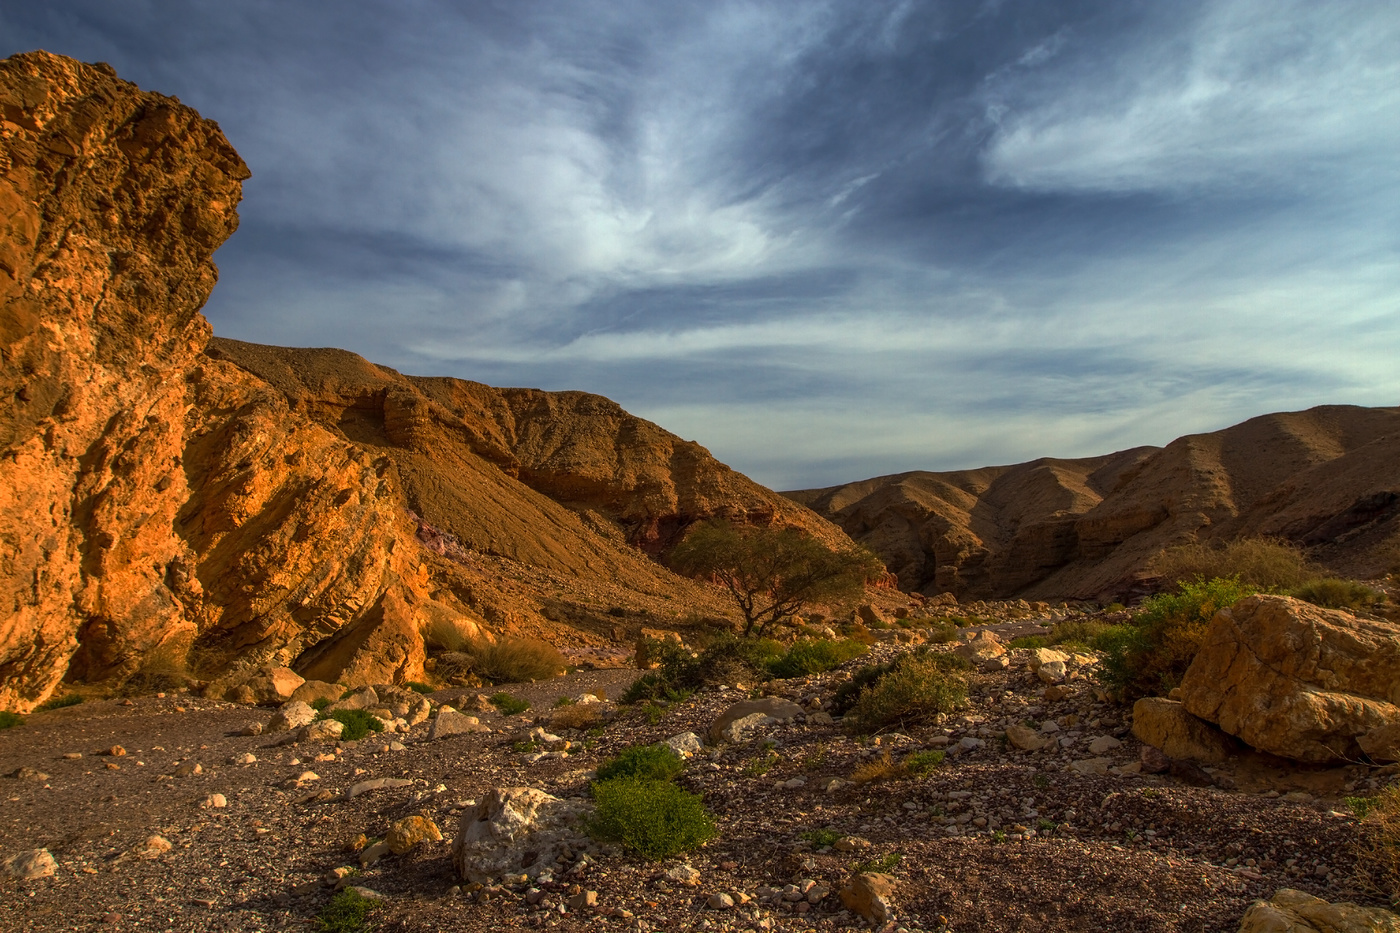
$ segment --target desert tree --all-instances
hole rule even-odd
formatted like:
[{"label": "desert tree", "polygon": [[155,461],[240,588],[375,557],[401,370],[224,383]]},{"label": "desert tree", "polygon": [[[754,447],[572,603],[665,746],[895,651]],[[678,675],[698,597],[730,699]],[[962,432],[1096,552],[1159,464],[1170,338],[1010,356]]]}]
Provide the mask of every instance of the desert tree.
[{"label": "desert tree", "polygon": [[684,575],[715,580],[727,590],[744,616],[744,635],[763,635],[775,624],[790,619],[810,603],[852,599],[861,596],[867,583],[882,576],[887,570],[874,554],[858,546],[833,549],[795,528],[738,527],[720,518],[695,525],[669,557],[670,566]]}]

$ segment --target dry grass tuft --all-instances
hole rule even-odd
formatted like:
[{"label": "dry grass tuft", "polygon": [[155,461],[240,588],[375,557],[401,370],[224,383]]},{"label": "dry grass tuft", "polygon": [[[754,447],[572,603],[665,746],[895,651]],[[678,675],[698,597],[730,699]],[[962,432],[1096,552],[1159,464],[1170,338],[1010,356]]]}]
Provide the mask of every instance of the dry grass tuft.
[{"label": "dry grass tuft", "polygon": [[903,763],[895,763],[890,752],[887,748],[880,757],[866,761],[856,767],[850,776],[850,780],[858,784],[878,783],[884,781],[898,780],[908,776]]},{"label": "dry grass tuft", "polygon": [[1191,543],[1167,549],[1152,562],[1152,569],[1169,581],[1178,583],[1209,580],[1219,578],[1234,578],[1245,584],[1262,589],[1286,590],[1297,587],[1316,574],[1301,549],[1285,541],[1271,538],[1244,538],[1218,545]]},{"label": "dry grass tuft", "polygon": [[592,703],[574,704],[557,708],[550,715],[549,721],[551,728],[559,728],[585,730],[600,724],[603,718],[598,708],[602,704]]},{"label": "dry grass tuft", "polygon": [[1356,849],[1356,872],[1359,883],[1365,890],[1388,899],[1394,904],[1400,903],[1400,786],[1392,786],[1382,791],[1368,802],[1366,815],[1359,825],[1360,835]]}]

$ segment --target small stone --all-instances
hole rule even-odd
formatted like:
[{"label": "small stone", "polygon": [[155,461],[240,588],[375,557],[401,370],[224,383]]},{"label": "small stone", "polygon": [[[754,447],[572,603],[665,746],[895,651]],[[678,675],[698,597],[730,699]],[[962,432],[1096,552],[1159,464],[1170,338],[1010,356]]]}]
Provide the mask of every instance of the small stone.
[{"label": "small stone", "polygon": [[717,910],[725,910],[732,909],[735,903],[733,897],[729,894],[725,892],[719,892],[711,894],[707,900],[707,905],[710,909]]},{"label": "small stone", "polygon": [[57,870],[57,863],[49,851],[45,847],[20,853],[5,860],[3,864],[7,873],[18,880],[27,881],[53,876]]},{"label": "small stone", "polygon": [[50,779],[50,775],[37,769],[26,766],[21,766],[7,776],[20,780],[36,782],[43,782]]},{"label": "small stone", "polygon": [[846,836],[838,839],[832,847],[839,852],[852,852],[871,847],[871,842],[863,838],[854,836]]},{"label": "small stone", "polygon": [[302,783],[320,780],[320,776],[316,773],[312,771],[303,771],[295,779],[296,783]]},{"label": "small stone", "polygon": [[143,860],[153,860],[172,850],[173,846],[169,841],[158,835],[151,835],[141,845],[132,849],[128,853],[131,857]]},{"label": "small stone", "polygon": [[258,759],[253,753],[244,753],[230,759],[230,763],[244,766],[254,764]]},{"label": "small stone", "polygon": [[1046,744],[1046,739],[1035,731],[1021,724],[1014,724],[1006,728],[1006,735],[1009,743],[1017,749],[1033,751],[1043,748]]},{"label": "small stone", "polygon": [[192,762],[188,761],[180,764],[176,767],[175,772],[177,776],[185,777],[200,774],[203,770],[201,765],[197,762]]},{"label": "small stone", "polygon": [[1079,774],[1088,775],[1106,775],[1112,763],[1112,759],[1104,757],[1089,758],[1071,762],[1070,767]]},{"label": "small stone", "polygon": [[1055,660],[1046,662],[1040,665],[1036,672],[1037,677],[1046,684],[1055,685],[1063,683],[1067,676],[1067,669],[1064,661]]},{"label": "small stone", "polygon": [[238,734],[245,737],[252,737],[261,735],[265,729],[261,722],[255,721],[247,724],[241,729]]},{"label": "small stone", "polygon": [[439,712],[432,722],[428,738],[433,740],[456,734],[481,732],[490,731],[481,725],[477,717],[463,714],[445,706]]},{"label": "small stone", "polygon": [[688,863],[683,863],[667,870],[664,875],[668,880],[685,885],[699,885],[701,878],[701,873]]},{"label": "small stone", "polygon": [[1158,748],[1150,745],[1143,745],[1140,750],[1140,764],[1142,773],[1155,774],[1166,772],[1171,767],[1171,758]]},{"label": "small stone", "polygon": [[395,822],[390,828],[384,841],[394,854],[404,854],[425,841],[441,842],[443,837],[439,828],[432,820],[420,815],[413,815]]},{"label": "small stone", "polygon": [[362,868],[366,868],[373,864],[390,852],[390,848],[386,842],[381,841],[369,846],[361,851],[359,860]]},{"label": "small stone", "polygon": [[315,722],[301,728],[297,733],[296,742],[332,742],[339,739],[344,730],[344,724],[337,720],[329,719]]},{"label": "small stone", "polygon": [[1101,736],[1091,741],[1089,748],[1090,753],[1096,756],[1102,755],[1109,751],[1119,748],[1122,744],[1121,740],[1111,736]]},{"label": "small stone", "polygon": [[570,910],[580,911],[585,909],[597,907],[598,897],[597,891],[589,890],[572,895],[568,897],[566,903]]},{"label": "small stone", "polygon": [[83,753],[74,752],[72,753],[66,753],[61,757],[67,760],[79,760],[83,758]]},{"label": "small stone", "polygon": [[887,923],[893,919],[891,901],[895,888],[896,881],[891,875],[880,873],[860,873],[840,892],[841,900],[846,908],[870,921],[877,923]]},{"label": "small stone", "polygon": [[395,778],[377,778],[359,782],[348,788],[345,793],[345,799],[352,799],[362,794],[381,789],[390,789],[411,786],[413,782],[407,779]]},{"label": "small stone", "polygon": [[266,731],[271,732],[279,732],[297,729],[310,724],[316,720],[317,711],[306,703],[299,700],[290,700],[282,706],[267,724]]},{"label": "small stone", "polygon": [[227,807],[228,803],[226,796],[218,793],[207,795],[201,804],[201,807],[206,808],[222,809]]},{"label": "small stone", "polygon": [[103,754],[114,757],[121,757],[127,754],[126,750],[121,745],[114,745],[108,749]]}]

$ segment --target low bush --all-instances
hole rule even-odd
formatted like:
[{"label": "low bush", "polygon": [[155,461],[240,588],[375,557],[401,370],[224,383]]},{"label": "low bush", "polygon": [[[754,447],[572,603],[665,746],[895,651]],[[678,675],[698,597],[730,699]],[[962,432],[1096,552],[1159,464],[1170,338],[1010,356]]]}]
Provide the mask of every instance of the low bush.
[{"label": "low bush", "polygon": [[963,676],[950,668],[954,666],[941,659],[956,656],[928,653],[921,655],[907,655],[896,662],[892,669],[861,689],[849,718],[853,719],[850,727],[865,732],[913,722],[937,713],[948,713],[964,705],[967,698],[967,683]]},{"label": "low bush", "polygon": [[338,710],[327,713],[323,711],[317,718],[335,720],[341,722],[344,728],[340,737],[342,741],[354,741],[363,738],[371,732],[379,733],[383,731],[384,725],[383,721],[364,710]]},{"label": "low bush", "polygon": [[1355,855],[1355,870],[1362,889],[1390,900],[1392,904],[1400,903],[1400,786],[1391,786],[1368,800],[1360,823]]},{"label": "low bush", "polygon": [[430,695],[436,691],[432,686],[426,683],[414,681],[408,681],[403,685],[408,689],[423,695]]},{"label": "low bush", "polygon": [[840,832],[830,828],[824,828],[804,832],[801,837],[810,843],[816,848],[831,848],[844,835]]},{"label": "low bush", "polygon": [[331,704],[331,700],[326,697],[318,697],[309,704],[312,708],[318,712],[322,711]]},{"label": "low bush", "polygon": [[931,644],[947,644],[959,640],[957,628],[953,623],[943,619],[925,619],[920,621],[926,641]]},{"label": "low bush", "polygon": [[905,768],[911,776],[916,777],[922,776],[941,766],[945,760],[947,754],[942,750],[927,750],[914,753],[906,757],[903,762]]},{"label": "low bush", "polygon": [[23,717],[16,713],[9,711],[0,711],[0,729],[5,729],[17,726],[24,722]]},{"label": "low bush", "polygon": [[1362,583],[1333,577],[1321,577],[1306,581],[1300,586],[1290,591],[1288,595],[1324,608],[1348,610],[1366,609],[1385,601],[1385,594]]},{"label": "low bush", "polygon": [[514,696],[506,692],[497,692],[488,698],[490,703],[503,715],[516,715],[524,712],[530,708],[529,702]]},{"label": "low bush", "polygon": [[364,933],[368,928],[368,916],[377,905],[373,899],[364,897],[352,888],[347,888],[335,894],[316,916],[314,921],[316,933]]},{"label": "low bush", "polygon": [[1197,583],[1214,579],[1235,579],[1258,590],[1283,590],[1301,586],[1313,573],[1303,551],[1288,542],[1271,538],[1245,538],[1219,544],[1192,543],[1167,549],[1152,562],[1152,569],[1168,581],[1176,583]]},{"label": "low bush", "polygon": [[645,656],[659,665],[636,680],[622,696],[621,703],[634,703],[646,700],[661,700],[673,702],[683,698],[702,686],[719,683],[734,684],[766,678],[769,664],[783,656],[782,646],[776,641],[764,638],[742,637],[724,633],[715,638],[698,653],[674,642],[649,640],[645,643]]},{"label": "low bush", "polygon": [[854,708],[862,691],[872,686],[895,669],[900,664],[913,658],[936,666],[941,673],[959,673],[971,670],[971,663],[954,654],[933,652],[923,648],[911,655],[904,655],[892,661],[862,667],[854,673],[851,679],[839,687],[832,698],[832,715],[844,715]]},{"label": "low bush", "polygon": [[448,685],[462,687],[477,687],[482,685],[481,679],[476,673],[476,661],[474,656],[469,653],[461,651],[450,651],[437,655],[434,660],[435,664],[433,672],[436,679]]},{"label": "low bush", "polygon": [[597,809],[585,825],[590,834],[601,841],[618,843],[647,860],[662,860],[696,848],[716,835],[715,823],[699,796],[686,791],[668,781],[621,778],[596,782],[591,786]]},{"label": "low bush", "polygon": [[1008,647],[1015,648],[1032,649],[1065,645],[1070,647],[1103,650],[1103,645],[1111,644],[1124,629],[1123,624],[1112,624],[1092,619],[1073,619],[1054,624],[1051,634],[1019,637],[1008,642]]},{"label": "low bush", "polygon": [[37,707],[37,712],[49,711],[69,707],[80,704],[85,701],[80,694],[67,694],[65,695],[52,697]]},{"label": "low bush", "polygon": [[623,778],[650,780],[671,780],[678,776],[685,768],[684,760],[669,746],[657,745],[633,746],[597,768],[596,780],[605,781]]},{"label": "low bush", "polygon": [[825,672],[864,654],[869,650],[865,645],[853,640],[802,639],[793,643],[783,655],[768,662],[768,669],[775,677],[789,678]]},{"label": "low bush", "polygon": [[1152,695],[1164,696],[1179,683],[1197,652],[1211,620],[1216,612],[1258,591],[1258,587],[1233,579],[1218,579],[1182,584],[1180,592],[1160,595],[1145,601],[1143,612],[1126,625],[1108,628],[1094,637],[1094,646],[1106,653],[1100,670],[1105,680],[1127,700]]}]

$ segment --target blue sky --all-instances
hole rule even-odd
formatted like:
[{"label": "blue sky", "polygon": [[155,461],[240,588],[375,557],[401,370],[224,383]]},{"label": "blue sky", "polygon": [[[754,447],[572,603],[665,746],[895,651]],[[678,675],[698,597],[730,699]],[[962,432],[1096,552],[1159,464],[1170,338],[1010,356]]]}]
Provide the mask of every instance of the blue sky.
[{"label": "blue sky", "polygon": [[888,473],[1095,454],[1221,427],[1261,413],[1328,403],[1400,405],[1400,16],[1392,2],[1032,0],[701,2],[458,2],[63,0],[0,6],[0,55],[37,48],[113,64],[123,78],[180,98],[220,124],[250,166],[239,233],[217,254],[222,279],[205,311],[218,334],[262,343],[343,347],[406,372],[605,394],[776,489],[826,485]]}]

